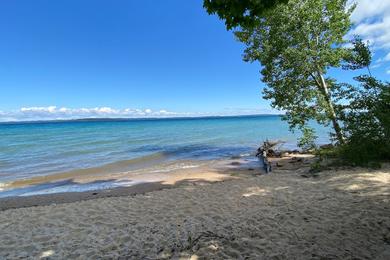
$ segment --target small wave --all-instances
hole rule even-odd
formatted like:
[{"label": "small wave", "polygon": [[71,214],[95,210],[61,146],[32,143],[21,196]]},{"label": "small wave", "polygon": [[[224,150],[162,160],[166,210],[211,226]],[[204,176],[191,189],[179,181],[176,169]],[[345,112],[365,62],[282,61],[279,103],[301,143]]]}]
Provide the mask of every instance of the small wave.
[{"label": "small wave", "polygon": [[187,165],[189,166],[185,166],[181,167],[181,169],[185,169],[194,168],[200,167],[197,165]]},{"label": "small wave", "polygon": [[0,182],[0,192],[5,190],[8,185],[9,184]]},{"label": "small wave", "polygon": [[157,168],[159,169],[155,170],[149,170],[149,172],[154,173],[164,173],[171,172],[177,170],[186,169],[197,168],[201,166],[199,165],[183,165],[183,163],[175,163],[171,165],[163,165]]},{"label": "small wave", "polygon": [[168,155],[166,153],[162,152],[158,152],[151,154],[131,159],[127,160],[123,160],[107,164],[100,167],[96,167],[96,169],[107,170],[113,170],[130,169],[147,166],[151,164],[153,164],[161,162],[167,160]]}]

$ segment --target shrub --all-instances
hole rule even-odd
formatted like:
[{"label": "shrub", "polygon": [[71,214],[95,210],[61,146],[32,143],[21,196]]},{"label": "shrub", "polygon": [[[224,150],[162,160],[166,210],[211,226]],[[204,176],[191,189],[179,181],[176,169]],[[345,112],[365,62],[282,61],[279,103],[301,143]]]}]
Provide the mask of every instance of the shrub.
[{"label": "shrub", "polygon": [[308,127],[304,127],[301,129],[302,133],[302,138],[301,136],[298,140],[298,146],[304,151],[308,151],[316,149],[316,146],[315,141],[317,137],[315,134],[315,133],[314,129]]},{"label": "shrub", "polygon": [[390,160],[390,84],[381,82],[370,76],[360,76],[355,79],[362,85],[356,91],[356,95],[347,108],[348,108],[343,116],[344,127],[344,131],[346,138],[346,143],[340,147],[339,152],[342,159],[354,165],[369,166],[378,166],[379,162]]}]

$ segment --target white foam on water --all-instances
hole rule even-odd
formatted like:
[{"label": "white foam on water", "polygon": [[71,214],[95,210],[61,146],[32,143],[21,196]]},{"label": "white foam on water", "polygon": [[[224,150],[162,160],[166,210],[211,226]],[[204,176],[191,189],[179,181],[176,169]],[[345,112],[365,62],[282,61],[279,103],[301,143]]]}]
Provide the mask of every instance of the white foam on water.
[{"label": "white foam on water", "polygon": [[181,167],[183,169],[196,168],[200,167],[198,166],[200,165],[190,165]]},{"label": "white foam on water", "polygon": [[182,169],[186,169],[197,168],[201,166],[199,165],[193,165],[195,164],[186,165],[182,163],[178,163],[180,164],[176,164],[168,166],[161,167],[161,166],[156,170],[152,170],[149,172],[154,173],[158,173],[169,172]]},{"label": "white foam on water", "polygon": [[10,186],[6,183],[4,183],[0,182],[0,192],[3,191],[5,191],[7,186]]}]

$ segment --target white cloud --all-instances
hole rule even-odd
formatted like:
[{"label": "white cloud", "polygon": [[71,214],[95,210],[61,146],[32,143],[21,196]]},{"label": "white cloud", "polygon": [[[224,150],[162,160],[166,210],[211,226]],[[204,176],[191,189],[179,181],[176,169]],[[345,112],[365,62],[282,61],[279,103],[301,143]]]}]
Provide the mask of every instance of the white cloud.
[{"label": "white cloud", "polygon": [[382,16],[385,14],[390,12],[390,1],[386,0],[353,0],[348,2],[351,4],[352,3],[356,3],[357,5],[351,17],[352,21],[356,23],[359,23],[365,20],[367,20],[371,19],[376,16]]},{"label": "white cloud", "polygon": [[390,61],[390,53],[388,53],[384,58],[383,60],[386,61]]},{"label": "white cloud", "polygon": [[22,107],[20,110],[21,112],[26,113],[34,113],[38,112],[42,113],[54,113],[56,111],[56,107],[54,106],[51,106],[47,107]]},{"label": "white cloud", "polygon": [[149,108],[145,109],[134,109],[130,108],[120,109],[116,109],[109,107],[81,108],[73,108],[50,106],[45,107],[23,107],[15,111],[0,111],[0,122],[11,121],[25,121],[48,120],[66,120],[88,118],[156,118],[179,117],[190,117],[213,116],[231,116],[238,115],[261,114],[276,114],[281,112],[270,109],[254,109],[232,108],[226,108],[223,112],[197,113],[175,112],[168,111],[163,109],[155,111]]},{"label": "white cloud", "polygon": [[357,5],[351,17],[351,18],[355,25],[351,32],[350,31],[349,36],[355,35],[359,35],[365,40],[369,41],[374,50],[382,50],[388,55],[383,59],[379,59],[378,62],[379,64],[390,60],[390,0],[352,0],[348,3],[356,3]]},{"label": "white cloud", "polygon": [[389,68],[386,72],[386,74],[390,75],[390,70]]},{"label": "white cloud", "polygon": [[151,117],[183,116],[187,115],[184,113],[171,112],[164,110],[154,111],[151,109],[132,109],[128,108],[124,109],[115,109],[108,107],[82,108],[71,108],[51,106],[45,107],[23,107],[16,111],[0,111],[0,121],[17,121],[40,120],[70,119],[89,118],[128,118]]}]

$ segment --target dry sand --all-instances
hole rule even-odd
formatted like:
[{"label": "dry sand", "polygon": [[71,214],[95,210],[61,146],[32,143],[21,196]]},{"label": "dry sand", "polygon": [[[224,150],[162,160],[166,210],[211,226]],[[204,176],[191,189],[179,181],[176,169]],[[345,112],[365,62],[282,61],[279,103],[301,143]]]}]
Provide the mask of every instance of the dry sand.
[{"label": "dry sand", "polygon": [[286,161],[270,175],[239,177],[218,182],[188,182],[184,185],[130,196],[108,197],[70,203],[5,210],[0,212],[0,259],[31,258],[75,259],[221,259],[390,259],[390,169],[388,165],[377,171],[361,169],[322,172],[318,178],[304,178],[299,175],[308,169]]}]

